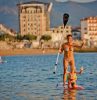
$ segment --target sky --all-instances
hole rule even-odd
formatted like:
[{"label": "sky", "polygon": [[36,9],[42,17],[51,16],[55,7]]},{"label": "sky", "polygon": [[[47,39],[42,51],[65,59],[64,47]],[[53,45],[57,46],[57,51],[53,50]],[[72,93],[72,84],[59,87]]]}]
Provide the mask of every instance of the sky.
[{"label": "sky", "polygon": [[[8,0],[4,0],[0,0],[0,12],[3,12],[4,13],[17,15],[17,9],[16,4],[21,2],[25,2],[30,1],[32,0],[9,0],[11,2],[8,2]],[[97,1],[97,0],[56,0],[54,1],[60,2],[64,2],[71,1],[79,3],[86,3],[90,2]],[[49,1],[47,2],[51,1],[50,2],[54,0],[38,0],[39,1],[45,1],[43,2]],[[13,3],[13,7],[12,5]],[[12,3],[12,4],[11,5],[11,3]],[[37,1],[37,0],[36,0],[36,1]]]},{"label": "sky", "polygon": [[[51,18],[50,17],[51,27],[55,27],[62,24],[63,23],[62,16],[63,18],[63,13],[65,13],[65,12],[70,14],[70,16],[68,24],[75,26],[80,25],[80,19],[88,16],[97,16],[97,2],[93,2],[93,1],[97,1],[97,0],[39,0],[37,1],[48,2],[53,2],[53,6],[52,10],[50,14]],[[34,1],[32,0],[0,0],[0,23],[4,24],[4,25],[13,29],[17,31],[19,30],[19,26],[18,9],[17,4],[24,2]],[[68,2],[68,1],[72,1],[73,2]]]},{"label": "sky", "polygon": [[97,0],[56,0],[54,1],[63,2],[72,1],[82,3],[84,3],[96,1]]}]

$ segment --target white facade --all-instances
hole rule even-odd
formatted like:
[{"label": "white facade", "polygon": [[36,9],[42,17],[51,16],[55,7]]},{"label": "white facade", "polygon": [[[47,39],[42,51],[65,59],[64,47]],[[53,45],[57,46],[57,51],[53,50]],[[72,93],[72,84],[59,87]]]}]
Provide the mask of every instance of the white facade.
[{"label": "white facade", "polygon": [[52,40],[53,42],[64,41],[65,40],[67,35],[70,34],[71,34],[71,25],[70,27],[69,25],[65,27],[65,30],[64,27],[65,26],[60,26],[56,28],[53,28],[51,29],[52,33]]},{"label": "white facade", "polygon": [[0,24],[0,32],[3,32],[13,36],[17,35],[16,34],[16,32],[9,28],[8,28],[2,24]]},{"label": "white facade", "polygon": [[90,40],[91,39],[95,41],[97,41],[97,17],[87,17],[89,18],[82,19],[81,22],[81,33],[83,38]]},{"label": "white facade", "polygon": [[45,33],[43,34],[47,34],[51,36],[52,38],[51,42],[52,41],[53,42],[57,42],[64,41],[67,35],[70,34],[71,34],[71,26],[66,26],[64,30],[64,26],[59,26],[55,28],[51,28],[50,31],[43,32]]}]

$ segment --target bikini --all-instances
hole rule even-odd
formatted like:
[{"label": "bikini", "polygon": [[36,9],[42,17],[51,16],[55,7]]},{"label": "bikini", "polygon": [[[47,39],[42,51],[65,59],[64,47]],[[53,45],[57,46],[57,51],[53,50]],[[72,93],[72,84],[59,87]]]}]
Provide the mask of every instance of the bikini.
[{"label": "bikini", "polygon": [[[66,52],[71,51],[73,52],[74,51],[73,48],[68,47],[66,48],[65,49]],[[64,59],[67,60],[69,63],[71,61],[70,57],[69,59],[67,58]]]},{"label": "bikini", "polygon": [[65,48],[65,51],[74,51],[74,49],[72,48]]}]

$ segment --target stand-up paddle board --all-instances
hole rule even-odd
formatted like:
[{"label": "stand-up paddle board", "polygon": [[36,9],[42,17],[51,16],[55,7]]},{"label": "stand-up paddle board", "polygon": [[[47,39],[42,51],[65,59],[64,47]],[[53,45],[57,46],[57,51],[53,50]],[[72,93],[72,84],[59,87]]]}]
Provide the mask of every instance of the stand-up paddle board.
[{"label": "stand-up paddle board", "polygon": [[63,85],[63,83],[60,83],[55,86],[58,88],[64,88],[66,90],[83,90],[86,89],[82,86],[78,85],[75,86],[77,87],[71,88],[73,87],[69,88],[68,87],[68,83],[65,84],[65,88]]}]

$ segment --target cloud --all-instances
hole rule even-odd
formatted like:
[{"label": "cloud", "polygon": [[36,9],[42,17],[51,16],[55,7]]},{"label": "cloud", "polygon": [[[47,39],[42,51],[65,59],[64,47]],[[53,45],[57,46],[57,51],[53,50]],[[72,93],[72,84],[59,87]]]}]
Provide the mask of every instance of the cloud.
[{"label": "cloud", "polygon": [[67,2],[69,0],[56,0],[54,1],[61,2]]},{"label": "cloud", "polygon": [[86,3],[95,1],[97,0],[54,0],[58,2],[63,2],[72,1],[82,3]]},{"label": "cloud", "polygon": [[12,8],[5,6],[0,6],[0,13],[10,14],[17,15],[18,14],[17,11],[16,7],[10,7]]}]

